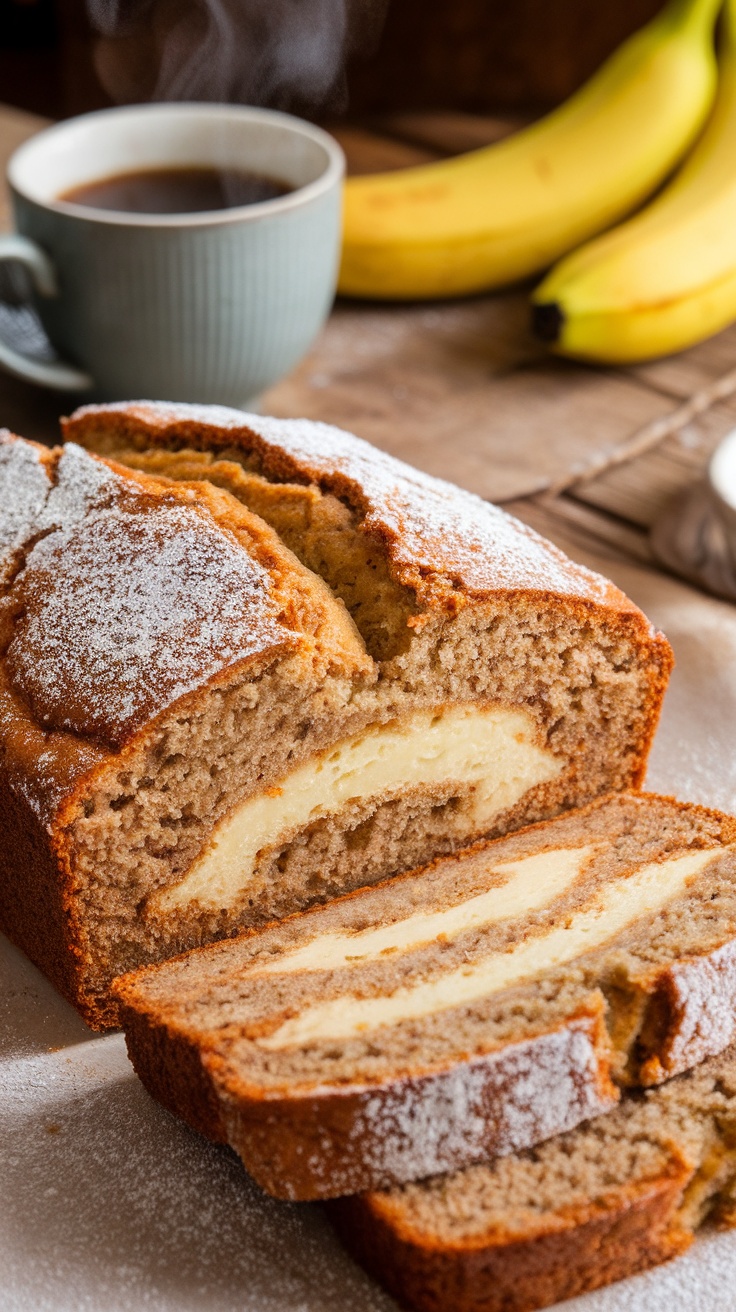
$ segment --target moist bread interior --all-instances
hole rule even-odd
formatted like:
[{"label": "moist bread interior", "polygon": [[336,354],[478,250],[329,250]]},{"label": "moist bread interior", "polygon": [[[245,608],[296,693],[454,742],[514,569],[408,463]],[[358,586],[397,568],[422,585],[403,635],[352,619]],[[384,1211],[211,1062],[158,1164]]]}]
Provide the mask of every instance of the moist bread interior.
[{"label": "moist bread interior", "polygon": [[[159,1016],[219,1055],[218,1079],[268,1089],[382,1081],[432,1069],[538,1034],[591,1005],[591,996],[603,993],[616,1076],[622,1081],[641,1079],[656,1021],[649,1009],[657,971],[677,960],[713,951],[736,933],[736,825],[716,814],[655,797],[629,794],[611,797],[576,814],[475,849],[260,932],[182,958],[132,978],[122,989],[135,1007]],[[647,872],[647,896],[613,932],[604,915],[582,949],[541,969],[538,962],[508,988],[499,974],[492,986],[453,1007],[449,981],[491,961],[503,968],[513,961],[515,948],[544,943],[560,925],[568,930],[606,895],[635,884],[642,871]],[[438,1002],[433,1010],[369,1024],[371,1002],[407,996],[437,982]],[[302,1030],[299,1022],[325,1006],[338,1028]],[[530,885],[523,882],[525,863],[540,863]],[[357,1023],[346,1033],[345,1018],[353,1010]]]}]

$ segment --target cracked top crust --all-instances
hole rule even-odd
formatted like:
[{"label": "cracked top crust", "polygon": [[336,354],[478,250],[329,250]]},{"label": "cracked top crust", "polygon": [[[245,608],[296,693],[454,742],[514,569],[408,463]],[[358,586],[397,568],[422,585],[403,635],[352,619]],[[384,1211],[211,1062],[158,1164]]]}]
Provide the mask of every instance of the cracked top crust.
[{"label": "cracked top crust", "polygon": [[254,468],[272,480],[313,484],[347,502],[362,518],[361,530],[382,544],[394,580],[414,593],[421,608],[454,609],[466,600],[522,591],[555,595],[582,604],[642,618],[642,631],[651,636],[651,627],[639,610],[613,583],[568,559],[560,550],[494,505],[407,465],[346,432],[327,424],[301,419],[280,419],[249,414],[218,406],[137,402],[82,407],[61,424],[67,438],[85,443],[85,438],[104,433],[110,438],[111,449],[124,443],[215,451],[234,448],[253,457]]},{"label": "cracked top crust", "polygon": [[44,730],[64,730],[114,748],[177,701],[236,668],[258,670],[278,656],[295,652],[327,667],[333,662],[365,675],[371,665],[351,624],[320,580],[309,576],[266,526],[226,496],[207,486],[167,488],[70,445],[51,452],[7,433],[0,435],[0,500],[3,506],[0,571],[5,587],[5,670],[12,690],[30,709],[34,722]]}]

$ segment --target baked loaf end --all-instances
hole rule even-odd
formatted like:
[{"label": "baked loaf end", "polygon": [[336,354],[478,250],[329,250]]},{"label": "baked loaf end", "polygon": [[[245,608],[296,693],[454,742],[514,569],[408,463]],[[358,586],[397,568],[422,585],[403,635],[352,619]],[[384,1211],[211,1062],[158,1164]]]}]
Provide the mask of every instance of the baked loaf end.
[{"label": "baked loaf end", "polygon": [[420,1312],[531,1312],[646,1269],[683,1252],[706,1220],[724,1226],[736,1225],[736,1046],[641,1097],[627,1097],[617,1109],[535,1149],[446,1176],[330,1204],[331,1217],[348,1248],[405,1307]]},{"label": "baked loaf end", "polygon": [[0,924],[95,1025],[110,1020],[108,983],[122,969],[222,931],[220,908],[173,920],[159,907],[160,890],[187,870],[232,800],[232,789],[256,788],[263,774],[280,777],[305,740],[312,748],[329,738],[354,689],[374,680],[373,669],[351,621],[321,580],[302,567],[269,527],[215,487],[171,487],[95,458],[72,444],[51,452],[5,433],[0,440],[0,570],[2,577],[0,691],[0,863]]},{"label": "baked loaf end", "polygon": [[267,928],[129,975],[115,984],[132,1062],[151,1093],[206,1134],[230,1142],[259,1183],[275,1195],[296,1199],[336,1196],[424,1177],[534,1144],[612,1106],[618,1094],[611,1077],[621,1084],[653,1084],[725,1048],[736,1032],[736,821],[714,812],[647,794],[614,794],[585,808],[475,847]]}]

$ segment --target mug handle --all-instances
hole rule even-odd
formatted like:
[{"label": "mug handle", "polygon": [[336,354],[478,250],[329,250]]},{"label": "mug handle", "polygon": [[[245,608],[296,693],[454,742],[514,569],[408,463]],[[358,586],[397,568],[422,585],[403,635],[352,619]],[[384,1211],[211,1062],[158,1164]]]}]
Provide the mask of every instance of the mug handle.
[{"label": "mug handle", "polygon": [[[61,361],[45,362],[26,356],[0,339],[0,365],[11,374],[28,381],[61,391],[81,391],[90,389],[93,384],[92,378],[85,372]],[[59,293],[54,265],[44,250],[29,238],[16,234],[0,234],[0,261],[11,260],[20,262],[29,272],[33,286],[40,296],[53,297]]]}]

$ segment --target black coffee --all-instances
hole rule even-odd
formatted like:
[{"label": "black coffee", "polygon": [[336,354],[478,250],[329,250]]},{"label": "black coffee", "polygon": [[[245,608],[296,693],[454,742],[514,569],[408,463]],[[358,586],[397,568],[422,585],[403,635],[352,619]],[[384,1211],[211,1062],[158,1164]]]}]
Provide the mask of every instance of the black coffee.
[{"label": "black coffee", "polygon": [[279,179],[242,170],[190,167],[139,171],[120,174],[82,185],[60,194],[59,199],[92,208],[154,214],[169,214],[213,211],[251,204],[283,196],[295,189]]}]

